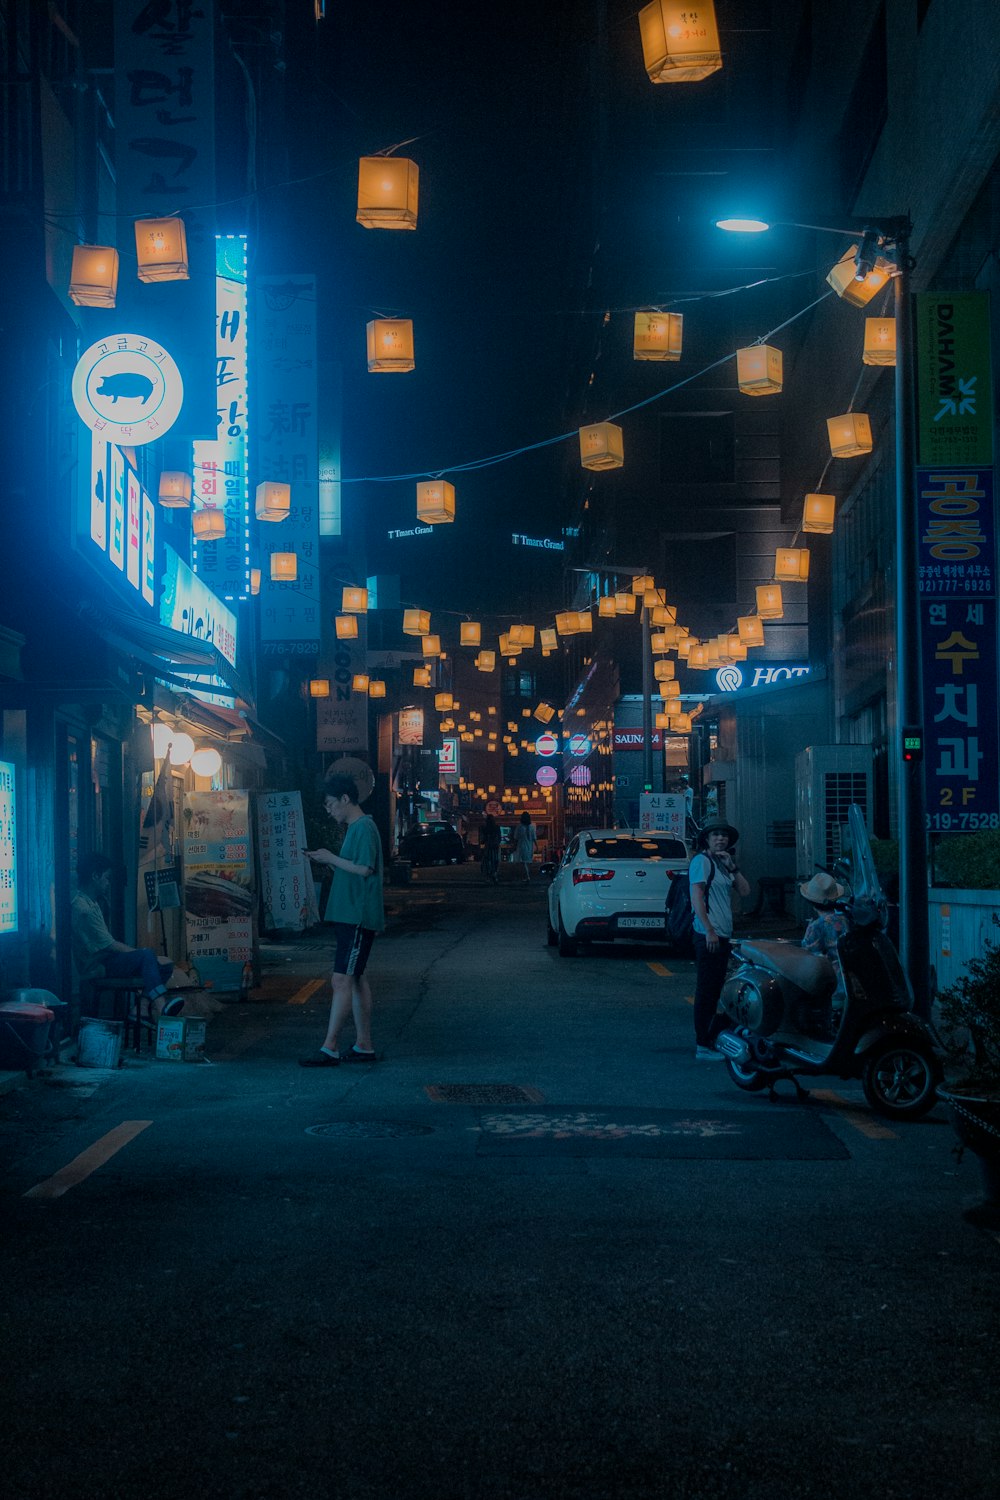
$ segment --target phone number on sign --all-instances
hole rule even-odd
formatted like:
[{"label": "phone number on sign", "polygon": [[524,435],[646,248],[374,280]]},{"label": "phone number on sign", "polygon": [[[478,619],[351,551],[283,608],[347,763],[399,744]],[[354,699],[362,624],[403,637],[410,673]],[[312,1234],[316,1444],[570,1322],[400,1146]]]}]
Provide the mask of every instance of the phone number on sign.
[{"label": "phone number on sign", "polygon": [[927,815],[927,831],[973,831],[1000,828],[1000,813],[969,812],[955,813],[941,812]]}]

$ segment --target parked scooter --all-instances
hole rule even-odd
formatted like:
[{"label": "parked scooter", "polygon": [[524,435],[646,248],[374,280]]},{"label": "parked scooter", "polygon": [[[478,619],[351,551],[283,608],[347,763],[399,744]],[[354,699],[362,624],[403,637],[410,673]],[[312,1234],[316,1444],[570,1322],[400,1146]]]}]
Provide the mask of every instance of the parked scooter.
[{"label": "parked scooter", "polygon": [[790,1078],[800,1096],[806,1095],[797,1078],[830,1074],[844,1079],[860,1078],[867,1101],[874,1111],[900,1120],[920,1118],[934,1106],[936,1087],[942,1076],[941,1064],[929,1029],[913,1012],[913,995],[896,951],[885,932],[888,909],[876,872],[861,808],[849,807],[850,857],[833,869],[838,881],[848,880],[851,893],[836,905],[848,922],[837,948],[845,985],[836,995],[836,974],[830,961],[788,942],[743,939],[732,946],[740,965],[724,985],[721,1004],[733,1024],[716,1038],[715,1046],[725,1057],[730,1077],[739,1088],[753,1092]]}]

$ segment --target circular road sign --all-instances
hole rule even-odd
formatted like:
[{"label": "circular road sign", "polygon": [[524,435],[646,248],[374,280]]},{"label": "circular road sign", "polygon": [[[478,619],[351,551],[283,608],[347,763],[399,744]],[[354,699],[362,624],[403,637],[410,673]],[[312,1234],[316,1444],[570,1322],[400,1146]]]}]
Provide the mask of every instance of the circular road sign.
[{"label": "circular road sign", "polygon": [[570,753],[577,757],[584,757],[590,754],[591,748],[591,741],[588,735],[584,733],[576,733],[571,736],[569,743]]},{"label": "circular road sign", "polygon": [[550,766],[541,766],[536,773],[536,780],[539,785],[544,786],[551,786],[557,781],[557,773],[554,767]]},{"label": "circular road sign", "polygon": [[539,735],[536,741],[535,748],[538,755],[545,757],[549,757],[555,754],[558,748],[558,737],[548,731]]}]

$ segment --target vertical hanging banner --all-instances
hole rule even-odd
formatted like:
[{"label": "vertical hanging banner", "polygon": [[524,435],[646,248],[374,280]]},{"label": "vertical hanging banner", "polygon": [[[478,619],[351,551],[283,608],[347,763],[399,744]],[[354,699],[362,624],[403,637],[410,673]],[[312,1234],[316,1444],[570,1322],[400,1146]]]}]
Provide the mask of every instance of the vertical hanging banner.
[{"label": "vertical hanging banner", "polygon": [[195,510],[211,506],[225,511],[225,536],[212,542],[193,541],[192,567],[221,599],[249,598],[249,502],[247,460],[247,376],[248,354],[247,325],[247,259],[246,236],[217,236],[216,241],[216,350],[215,365],[217,437],[212,441],[196,441],[193,450],[193,493]]},{"label": "vertical hanging banner", "polygon": [[997,598],[989,294],[977,293],[921,294],[916,297],[918,426],[917,492],[925,734],[925,776],[929,831],[946,833],[971,832],[1000,826],[1000,723],[997,704]]},{"label": "vertical hanging banner", "polygon": [[253,959],[254,881],[249,819],[249,798],[246,789],[186,793],[184,803],[184,898],[189,959],[196,965],[203,981],[222,991],[239,990],[245,964]]},{"label": "vertical hanging banner", "polygon": [[352,641],[336,641],[333,651],[332,667],[328,670],[328,662],[323,662],[323,675],[329,675],[331,682],[330,698],[316,700],[317,750],[366,756],[368,752],[368,691],[355,691],[353,684],[355,676],[367,673],[367,629],[363,616],[359,622],[359,639]]},{"label": "vertical hanging banner", "polygon": [[261,899],[264,929],[268,931],[301,931],[319,922],[319,914],[311,866],[305,854],[306,840],[301,795],[298,791],[260,793],[256,799],[256,816],[261,878]]},{"label": "vertical hanging banner", "polygon": [[[314,275],[262,276],[256,282],[254,306],[254,384],[256,481],[273,480],[291,485],[290,516],[278,523],[258,523],[257,531],[261,571],[260,610],[262,655],[316,655],[320,646],[319,529],[316,313],[316,281]],[[297,575],[294,581],[274,581],[270,575],[270,553],[294,553]]]},{"label": "vertical hanging banner", "polygon": [[[167,341],[184,381],[183,430],[193,436],[215,437],[214,330],[214,203],[216,199],[214,37],[216,0],[157,0],[116,0],[114,8],[115,94],[115,156],[120,265],[116,315],[121,327],[136,326],[146,334]],[[186,228],[188,279],[143,283],[138,282],[136,246],[131,221],[164,218],[180,214]]]},{"label": "vertical hanging banner", "polygon": [[991,369],[989,293],[964,292],[951,294],[921,293],[915,297],[917,372],[917,463],[926,466],[973,466],[993,464],[993,411]]},{"label": "vertical hanging banner", "polygon": [[17,849],[15,799],[15,768],[12,762],[0,761],[0,934],[17,932],[18,926],[17,873]]}]

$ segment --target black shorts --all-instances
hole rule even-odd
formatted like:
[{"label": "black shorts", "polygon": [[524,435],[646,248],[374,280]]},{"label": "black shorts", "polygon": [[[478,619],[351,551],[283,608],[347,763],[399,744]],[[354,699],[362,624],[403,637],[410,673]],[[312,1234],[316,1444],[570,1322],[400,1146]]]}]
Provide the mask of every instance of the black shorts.
[{"label": "black shorts", "polygon": [[367,963],[376,934],[374,930],[343,923],[334,923],[336,950],[333,969],[334,973],[359,978],[364,974]]}]

